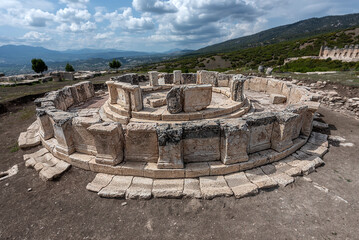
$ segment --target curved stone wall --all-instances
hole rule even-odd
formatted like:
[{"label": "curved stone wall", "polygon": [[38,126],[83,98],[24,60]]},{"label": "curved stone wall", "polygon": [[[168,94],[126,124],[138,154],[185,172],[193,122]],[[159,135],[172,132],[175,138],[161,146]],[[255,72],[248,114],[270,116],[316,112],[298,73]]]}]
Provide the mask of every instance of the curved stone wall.
[{"label": "curved stone wall", "polygon": [[[242,117],[231,118],[207,119],[172,123],[168,122],[131,122],[125,125],[115,121],[104,121],[97,112],[89,112],[83,113],[69,110],[69,108],[86,101],[94,96],[93,85],[89,82],[84,82],[49,93],[43,98],[36,100],[38,121],[40,126],[40,136],[45,147],[57,157],[83,169],[120,175],[143,176],[157,178],[171,178],[216,175],[245,170],[279,160],[294,152],[306,143],[307,139],[311,132],[313,116],[319,105],[307,89],[273,79],[250,77],[244,83],[244,89],[271,94],[281,94],[287,98],[288,105],[284,111],[276,112],[261,112],[248,114]],[[202,71],[197,74],[197,84],[211,84],[224,87],[216,87],[217,91],[230,86],[233,75],[228,75]],[[184,79],[177,73],[173,73],[173,78],[180,82]],[[150,82],[155,80],[154,73],[150,73]],[[109,87],[110,96],[114,91]]]}]

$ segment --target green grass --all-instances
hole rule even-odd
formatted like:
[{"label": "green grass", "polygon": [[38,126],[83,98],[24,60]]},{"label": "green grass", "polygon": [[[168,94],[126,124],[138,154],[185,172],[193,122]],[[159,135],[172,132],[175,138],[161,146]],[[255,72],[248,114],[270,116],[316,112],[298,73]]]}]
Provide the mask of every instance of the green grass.
[{"label": "green grass", "polygon": [[16,152],[20,149],[18,145],[18,143],[15,144],[15,145],[9,148],[11,153],[15,153]]},{"label": "green grass", "polygon": [[337,60],[331,60],[330,58],[325,60],[313,59],[300,59],[286,63],[285,65],[280,67],[275,70],[277,70],[285,72],[299,72],[306,73],[304,72],[326,71],[342,71],[355,70],[359,70],[359,62],[344,62]]}]

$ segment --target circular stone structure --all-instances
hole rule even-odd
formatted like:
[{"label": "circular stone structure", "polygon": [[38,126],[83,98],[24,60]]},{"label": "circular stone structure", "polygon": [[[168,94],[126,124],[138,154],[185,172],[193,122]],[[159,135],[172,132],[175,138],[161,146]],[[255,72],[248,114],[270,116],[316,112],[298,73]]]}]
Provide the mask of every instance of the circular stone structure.
[{"label": "circular stone structure", "polygon": [[313,116],[319,106],[317,97],[306,88],[270,78],[255,77],[206,71],[199,71],[194,74],[183,74],[179,71],[174,71],[173,75],[149,71],[149,85],[140,84],[136,74],[127,74],[107,81],[108,93],[96,97],[91,81],[83,82],[49,93],[44,97],[36,100],[37,123],[39,127],[39,136],[43,145],[52,155],[77,167],[95,172],[115,175],[147,177],[156,179],[189,178],[221,175],[243,171],[278,161],[297,151],[307,142],[312,130]]}]

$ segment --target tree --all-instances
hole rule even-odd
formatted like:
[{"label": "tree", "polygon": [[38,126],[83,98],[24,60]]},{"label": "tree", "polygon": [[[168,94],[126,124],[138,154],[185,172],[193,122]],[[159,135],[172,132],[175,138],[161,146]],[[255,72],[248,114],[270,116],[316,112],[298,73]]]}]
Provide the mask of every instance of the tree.
[{"label": "tree", "polygon": [[41,59],[35,59],[35,58],[31,60],[32,65],[32,69],[37,73],[41,73],[48,70],[48,68],[44,61]]},{"label": "tree", "polygon": [[67,62],[65,69],[66,72],[74,72],[75,71],[73,67],[73,66],[68,63]]},{"label": "tree", "polygon": [[118,60],[114,59],[113,58],[112,62],[109,62],[109,67],[115,69],[117,69],[121,67],[121,64]]}]

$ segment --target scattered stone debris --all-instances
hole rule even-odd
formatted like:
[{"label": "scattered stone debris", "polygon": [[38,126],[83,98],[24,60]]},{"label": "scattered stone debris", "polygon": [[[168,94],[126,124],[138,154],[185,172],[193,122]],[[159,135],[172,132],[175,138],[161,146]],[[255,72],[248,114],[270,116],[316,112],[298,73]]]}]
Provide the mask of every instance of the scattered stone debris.
[{"label": "scattered stone debris", "polygon": [[0,181],[4,180],[8,178],[17,174],[18,172],[18,166],[17,164],[15,165],[8,170],[3,172],[0,172]]}]

